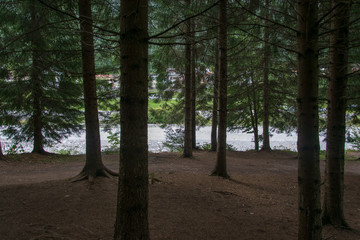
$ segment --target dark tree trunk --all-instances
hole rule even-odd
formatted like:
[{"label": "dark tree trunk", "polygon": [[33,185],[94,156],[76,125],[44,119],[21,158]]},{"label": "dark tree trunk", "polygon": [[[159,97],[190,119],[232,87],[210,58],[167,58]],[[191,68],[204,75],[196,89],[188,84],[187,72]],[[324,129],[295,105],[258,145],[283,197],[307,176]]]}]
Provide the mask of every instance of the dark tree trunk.
[{"label": "dark tree trunk", "polygon": [[[251,76],[251,91],[249,87],[247,90],[249,105],[249,109],[250,113],[251,123],[253,130],[254,136],[254,140],[255,150],[258,151],[259,149],[259,141],[258,128],[257,101],[256,94],[255,85],[253,81],[253,76]],[[252,94],[252,100],[251,97],[250,97]]]},{"label": "dark tree trunk", "polygon": [[[192,118],[191,114],[192,106],[192,102],[191,95],[192,97],[191,86],[191,22],[188,20],[186,24],[186,31],[185,36],[186,40],[185,51],[185,127],[184,148],[184,152],[183,157],[188,158],[192,157],[192,124],[191,122]],[[191,1],[192,0],[185,0],[187,6],[189,6]]]},{"label": "dark tree trunk", "polygon": [[30,35],[30,40],[33,48],[32,51],[32,68],[31,72],[32,92],[32,98],[33,113],[32,115],[33,135],[34,140],[32,152],[41,154],[45,153],[44,148],[43,150],[44,138],[42,132],[43,125],[42,124],[42,110],[41,101],[42,97],[41,80],[41,58],[40,53],[41,47],[41,35],[39,31],[40,27],[40,18],[36,4],[37,3],[30,3],[30,7],[31,21],[33,31]]},{"label": "dark tree trunk", "polygon": [[253,129],[254,138],[255,150],[258,151],[259,149],[258,137],[257,126],[255,124],[255,118],[253,108],[253,101],[250,96],[249,88],[247,88],[248,100],[248,105],[250,117],[252,129]]},{"label": "dark tree trunk", "polygon": [[84,167],[80,174],[74,177],[73,181],[88,179],[91,184],[97,176],[106,176],[117,175],[117,174],[109,170],[103,165],[101,155],[100,133],[99,129],[98,108],[96,88],[95,67],[94,47],[93,34],[92,21],[91,0],[79,0],[79,11],[80,19],[81,37],[82,59],[83,79],[84,93],[85,115],[86,139],[86,162]]},{"label": "dark tree trunk", "polygon": [[227,0],[220,0],[219,5],[219,15],[218,38],[219,64],[219,116],[218,137],[217,154],[217,158],[215,168],[211,174],[214,175],[224,177],[229,177],[227,173],[226,160],[226,144],[227,122]]},{"label": "dark tree trunk", "polygon": [[196,147],[196,55],[195,34],[195,23],[193,18],[191,22],[191,40],[192,44],[191,45],[191,120],[192,144],[192,148],[195,149]]},{"label": "dark tree trunk", "polygon": [[330,79],[328,93],[328,107],[327,130],[327,154],[325,176],[325,189],[323,209],[323,224],[331,224],[337,227],[348,227],[344,217],[344,173],[345,135],[346,95],[348,60],[349,34],[350,0],[345,1],[333,0],[332,5],[334,9],[331,25],[330,50]]},{"label": "dark tree trunk", "polygon": [[263,62],[264,66],[263,75],[263,143],[262,150],[266,151],[270,151],[271,150],[270,146],[269,125],[269,106],[270,102],[269,95],[269,65],[270,51],[269,47],[270,47],[268,42],[269,40],[270,29],[268,27],[269,9],[268,11],[269,5],[269,0],[266,0],[265,7],[264,33],[264,55]]},{"label": "dark tree trunk", "polygon": [[259,134],[258,127],[259,123],[258,118],[258,109],[259,109],[258,105],[258,101],[256,97],[256,90],[254,85],[253,84],[253,89],[254,107],[254,136],[255,146],[255,150],[259,150],[260,146],[259,145]]},{"label": "dark tree trunk", "polygon": [[32,80],[33,103],[33,114],[32,118],[33,124],[34,144],[32,152],[34,153],[38,153],[42,154],[46,152],[44,151],[43,147],[43,142],[44,138],[42,132],[43,125],[42,124],[42,109],[41,104],[42,92],[41,85],[40,74],[38,70],[39,69],[38,60],[38,53],[34,52],[36,53],[33,53]]},{"label": "dark tree trunk", "polygon": [[216,46],[216,52],[215,56],[216,58],[215,62],[214,79],[214,86],[213,99],[212,118],[211,138],[211,151],[217,151],[217,136],[218,116],[218,100],[219,76],[219,69],[218,50],[218,46]]},{"label": "dark tree trunk", "polygon": [[318,1],[314,0],[300,0],[298,3],[298,11],[297,22],[298,28],[297,39],[298,61],[298,88],[297,107],[298,129],[298,186],[299,192],[298,199],[299,223],[298,240],[320,240],[322,235],[321,212],[321,197],[320,193],[321,179],[319,161],[319,151],[318,102],[318,25],[317,21],[318,7]]},{"label": "dark tree trunk", "polygon": [[121,17],[120,50],[121,56],[120,60],[121,68],[121,100],[120,105],[121,127],[119,180],[118,189],[117,210],[114,237],[115,240],[126,239],[141,239],[145,240],[150,239],[148,223],[148,146],[147,125],[148,115],[147,111],[148,107],[148,0],[123,0],[121,3]]}]

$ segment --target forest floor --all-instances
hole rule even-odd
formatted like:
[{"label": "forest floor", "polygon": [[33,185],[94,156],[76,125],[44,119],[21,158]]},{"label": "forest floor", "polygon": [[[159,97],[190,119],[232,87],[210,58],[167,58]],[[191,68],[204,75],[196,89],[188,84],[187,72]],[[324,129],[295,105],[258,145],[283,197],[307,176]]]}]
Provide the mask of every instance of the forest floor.
[{"label": "forest floor", "polygon": [[[215,164],[216,154],[212,152],[196,151],[193,159],[183,159],[179,153],[149,153],[149,171],[150,175],[149,226],[152,239],[201,239],[208,240],[213,239],[272,240],[288,240],[297,239],[297,161],[294,153],[275,151],[269,153],[252,151],[228,153],[228,169],[231,179],[208,176]],[[84,164],[84,156],[78,156],[22,154],[13,156],[5,162],[0,160],[0,239],[9,240],[41,240],[48,239],[87,240],[112,239],[116,208],[117,186],[117,179],[97,178],[94,184],[90,185],[85,181],[71,183],[68,179],[80,172]],[[345,172],[345,216],[352,230],[324,227],[323,239],[360,240],[360,161],[347,161]],[[118,154],[104,154],[103,159],[106,166],[115,171],[118,169]]]}]

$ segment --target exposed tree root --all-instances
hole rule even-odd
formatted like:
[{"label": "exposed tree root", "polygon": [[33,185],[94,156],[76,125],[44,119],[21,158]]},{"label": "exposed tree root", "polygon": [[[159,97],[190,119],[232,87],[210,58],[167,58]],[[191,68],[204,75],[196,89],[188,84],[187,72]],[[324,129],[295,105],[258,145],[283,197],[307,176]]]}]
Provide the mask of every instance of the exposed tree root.
[{"label": "exposed tree root", "polygon": [[186,155],[184,154],[186,153],[182,154],[182,158],[187,158],[192,159],[193,157],[192,153],[191,155]]},{"label": "exposed tree root", "polygon": [[273,150],[270,148],[266,148],[262,147],[260,150],[261,151],[266,152],[270,152]]},{"label": "exposed tree root", "polygon": [[72,182],[75,182],[84,180],[88,180],[90,184],[94,183],[96,177],[104,177],[111,178],[114,176],[118,176],[118,173],[115,172],[105,167],[103,167],[103,168],[96,171],[92,171],[88,170],[85,168],[77,175],[69,180]]},{"label": "exposed tree root", "polygon": [[220,172],[217,170],[213,170],[210,175],[211,176],[217,176],[222,177],[226,179],[230,179],[230,177],[227,173],[221,172]]},{"label": "exposed tree root", "polygon": [[342,218],[335,222],[332,220],[331,219],[326,212],[325,213],[322,217],[322,224],[325,225],[331,225],[336,228],[341,229],[352,230],[350,226],[348,224],[344,218]]},{"label": "exposed tree root", "polygon": [[48,152],[44,150],[38,151],[34,151],[34,149],[31,153],[39,154],[44,155],[55,155],[55,153]]}]

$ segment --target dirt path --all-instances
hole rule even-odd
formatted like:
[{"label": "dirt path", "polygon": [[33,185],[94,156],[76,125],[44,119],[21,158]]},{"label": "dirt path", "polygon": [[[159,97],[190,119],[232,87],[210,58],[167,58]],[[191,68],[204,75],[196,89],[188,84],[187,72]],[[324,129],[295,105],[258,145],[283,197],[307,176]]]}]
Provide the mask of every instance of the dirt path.
[{"label": "dirt path", "polygon": [[[150,185],[149,220],[152,239],[265,239],[297,239],[297,161],[294,154],[274,151],[270,153],[254,152],[228,152],[228,167],[231,180],[208,176],[215,164],[215,154],[210,152],[196,152],[194,159],[182,159],[178,153],[149,154],[149,167],[150,177],[161,181],[153,181]],[[115,216],[117,184],[117,179],[99,178],[90,188],[86,182],[71,183],[66,180],[80,172],[84,162],[84,156],[67,157],[51,156],[44,157],[27,153],[10,162],[0,162],[0,223],[0,239],[12,240],[24,239],[112,239]],[[345,215],[353,231],[337,230],[327,226],[324,231],[324,239],[336,239],[351,240],[360,239],[360,162],[347,162],[345,181]],[[104,155],[103,159],[107,167],[116,171],[118,167],[118,155]]]}]

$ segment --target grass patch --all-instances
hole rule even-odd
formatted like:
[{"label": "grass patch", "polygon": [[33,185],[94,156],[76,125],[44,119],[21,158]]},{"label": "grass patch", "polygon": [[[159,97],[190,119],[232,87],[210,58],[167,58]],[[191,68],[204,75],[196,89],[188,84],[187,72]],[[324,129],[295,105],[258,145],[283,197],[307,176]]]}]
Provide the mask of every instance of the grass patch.
[{"label": "grass patch", "polygon": [[148,107],[149,109],[162,108],[162,106],[165,104],[163,103],[172,104],[178,103],[176,102],[179,100],[175,99],[165,100],[159,99],[149,99],[148,103]]},{"label": "grass patch", "polygon": [[[345,161],[360,161],[360,151],[352,150],[346,150],[345,153]],[[320,160],[326,160],[326,152],[327,151],[324,150],[320,151]]]},{"label": "grass patch", "polygon": [[345,160],[348,161],[360,161],[360,151],[354,150],[346,150],[345,155]]}]

